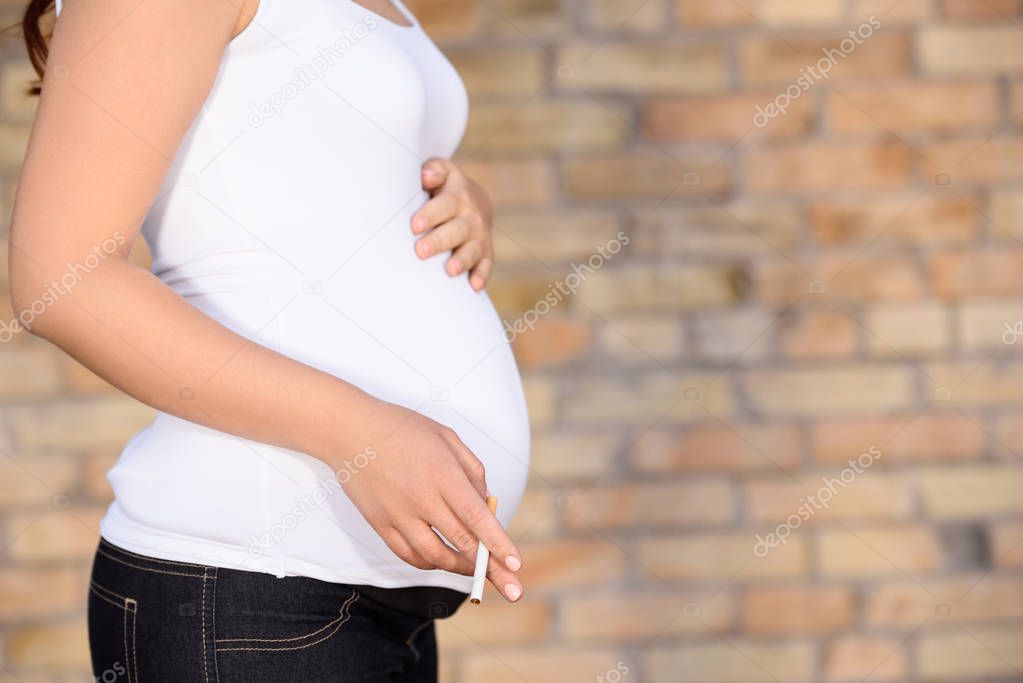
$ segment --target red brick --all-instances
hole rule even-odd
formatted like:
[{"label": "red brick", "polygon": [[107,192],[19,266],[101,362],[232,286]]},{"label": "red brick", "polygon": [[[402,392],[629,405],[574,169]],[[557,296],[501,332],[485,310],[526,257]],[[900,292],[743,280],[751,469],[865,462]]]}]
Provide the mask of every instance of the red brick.
[{"label": "red brick", "polygon": [[938,253],[930,258],[929,269],[934,289],[940,296],[950,299],[971,297],[1015,295],[1023,292],[1023,281],[1017,276],[1023,268],[1023,250],[1002,250],[951,251]]},{"label": "red brick", "polygon": [[[744,40],[740,47],[739,60],[744,83],[752,85],[777,85],[779,93],[799,78],[805,67],[816,67],[819,60],[826,59],[824,50],[841,50],[841,42],[848,39],[847,33],[783,36],[762,35]],[[898,32],[887,32],[883,30],[876,32],[846,57],[836,57],[828,79],[822,83],[839,82],[854,79],[899,76],[909,72],[911,63],[910,42],[905,34]],[[815,86],[821,85],[822,81],[816,81]]]},{"label": "red brick", "polygon": [[978,237],[981,218],[974,206],[980,206],[976,197],[961,197],[957,194],[940,195],[932,193],[922,196],[919,191],[895,197],[876,197],[872,201],[825,199],[813,202],[810,208],[810,218],[813,234],[817,242],[825,246],[871,245],[886,246],[928,246],[966,242]]},{"label": "red brick", "polygon": [[645,108],[643,120],[643,132],[652,140],[674,142],[724,141],[729,143],[746,142],[762,137],[777,138],[797,137],[808,133],[817,122],[818,98],[808,95],[794,100],[786,114],[758,127],[755,117],[759,107],[764,107],[774,100],[775,94],[767,91],[750,94],[731,94],[712,97],[696,97],[652,100]]},{"label": "red brick", "polygon": [[807,310],[791,313],[782,318],[780,334],[783,352],[787,356],[798,358],[837,358],[850,356],[856,350],[859,327],[847,314],[824,308],[823,310]]},{"label": "red brick", "polygon": [[986,434],[974,421],[955,412],[939,415],[922,415],[908,414],[901,417],[872,420],[832,421],[819,424],[811,431],[812,446],[815,458],[826,463],[844,463],[873,445],[881,451],[883,462],[896,464],[927,460],[963,460],[981,458],[985,447]]},{"label": "red brick", "polygon": [[837,638],[828,645],[825,657],[825,682],[830,683],[860,683],[864,681],[883,682],[904,681],[908,670],[908,654],[902,639],[897,637],[851,635]]},{"label": "red brick", "polygon": [[715,425],[695,428],[680,434],[657,431],[645,433],[630,450],[631,460],[639,470],[650,472],[686,471],[717,471],[774,470],[796,466],[800,461],[798,433],[796,429],[774,424],[766,425],[730,424],[726,426]]},{"label": "red brick", "polygon": [[713,28],[749,25],[754,23],[755,19],[754,9],[752,0],[737,0],[733,2],[722,3],[716,2],[706,2],[702,0],[675,0],[676,12],[679,23],[684,26],[704,28]]},{"label": "red brick", "polygon": [[549,318],[540,321],[534,329],[515,336],[513,347],[520,367],[526,370],[569,363],[581,357],[589,347],[592,334],[590,327],[582,322],[564,319]]},{"label": "red brick", "polygon": [[941,6],[943,14],[950,19],[962,20],[967,19],[993,20],[1006,19],[1021,13],[1023,6],[1019,0],[988,0],[979,3],[972,0],[942,0]]},{"label": "red brick", "polygon": [[917,83],[909,81],[850,86],[831,91],[828,101],[832,130],[841,133],[868,133],[887,134],[892,131],[900,133],[915,133],[923,130],[941,132],[964,130],[984,130],[998,122],[1000,104],[997,89],[993,83],[980,81]]}]

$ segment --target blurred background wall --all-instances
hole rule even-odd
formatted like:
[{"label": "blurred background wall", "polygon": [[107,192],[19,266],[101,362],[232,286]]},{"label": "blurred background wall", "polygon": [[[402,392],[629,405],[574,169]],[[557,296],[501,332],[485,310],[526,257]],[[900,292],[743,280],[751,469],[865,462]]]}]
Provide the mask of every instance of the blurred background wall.
[{"label": "blurred background wall", "polygon": [[[472,117],[460,158],[497,198],[498,275],[490,288],[524,371],[535,436],[533,480],[513,530],[525,557],[526,598],[513,607],[492,599],[441,624],[446,683],[595,681],[649,683],[1023,681],[1023,305],[1023,2],[1014,0],[419,0],[410,5],[463,74],[472,96]],[[82,610],[89,559],[109,493],[103,475],[129,435],[149,420],[149,410],[118,394],[45,343],[22,335],[0,347],[0,672],[12,682],[88,680]],[[21,94],[30,74],[18,42],[5,41],[0,82],[0,193],[7,216],[34,105]],[[0,313],[12,317],[0,253]],[[13,22],[21,3],[5,0],[2,16]]]}]

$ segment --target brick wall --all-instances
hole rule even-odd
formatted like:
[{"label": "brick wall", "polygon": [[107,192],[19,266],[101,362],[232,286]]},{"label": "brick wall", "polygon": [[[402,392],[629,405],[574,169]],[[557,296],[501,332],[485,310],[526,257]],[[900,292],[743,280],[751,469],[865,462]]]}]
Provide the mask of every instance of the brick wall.
[{"label": "brick wall", "polygon": [[[599,681],[739,683],[1023,681],[1023,375],[1023,219],[1023,4],[1018,0],[490,0],[418,0],[412,7],[462,72],[472,94],[473,115],[460,158],[497,196],[500,272],[490,292],[511,329],[526,382],[535,434],[533,480],[513,530],[525,554],[526,597],[515,607],[492,600],[442,623],[443,678],[450,683]],[[19,338],[0,349],[0,665],[19,681],[82,680],[86,664],[82,611],[87,562],[109,493],[102,476],[125,439],[149,414],[37,339]],[[32,111],[19,93],[28,72],[15,43],[8,41],[0,84],[0,197],[8,205]]]}]

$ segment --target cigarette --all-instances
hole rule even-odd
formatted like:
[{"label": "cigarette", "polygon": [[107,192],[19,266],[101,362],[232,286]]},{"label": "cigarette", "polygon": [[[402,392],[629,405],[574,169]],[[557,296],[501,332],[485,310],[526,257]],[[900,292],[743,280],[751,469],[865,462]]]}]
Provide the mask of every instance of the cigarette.
[{"label": "cigarette", "polygon": [[[482,599],[489,559],[489,551],[481,541],[478,545],[472,586],[470,594],[470,602],[475,605],[480,604]],[[497,498],[494,496],[487,496],[487,506],[492,514],[496,514],[497,504]]]}]

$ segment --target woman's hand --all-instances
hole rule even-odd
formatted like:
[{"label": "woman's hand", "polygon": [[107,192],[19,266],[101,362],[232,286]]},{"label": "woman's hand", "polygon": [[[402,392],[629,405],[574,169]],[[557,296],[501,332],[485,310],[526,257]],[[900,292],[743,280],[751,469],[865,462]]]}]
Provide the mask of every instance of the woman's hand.
[{"label": "woman's hand", "polygon": [[[440,569],[472,576],[478,539],[490,550],[489,579],[506,599],[516,602],[522,594],[522,586],[516,574],[521,565],[519,551],[485,503],[487,491],[483,465],[452,430],[418,413],[394,404],[378,401],[365,418],[367,443],[377,454],[365,467],[351,474],[344,486],[347,495],[392,551],[405,562],[424,570]],[[440,532],[458,551],[445,544],[433,529]]]},{"label": "woman's hand", "polygon": [[492,231],[493,208],[488,193],[449,160],[432,157],[422,165],[422,187],[431,194],[431,198],[412,217],[411,223],[413,234],[424,235],[416,244],[416,252],[422,260],[444,251],[454,251],[444,267],[451,277],[468,271],[470,284],[477,292],[484,288],[493,270],[494,258]]}]

